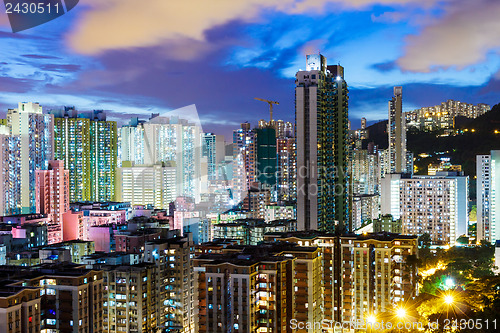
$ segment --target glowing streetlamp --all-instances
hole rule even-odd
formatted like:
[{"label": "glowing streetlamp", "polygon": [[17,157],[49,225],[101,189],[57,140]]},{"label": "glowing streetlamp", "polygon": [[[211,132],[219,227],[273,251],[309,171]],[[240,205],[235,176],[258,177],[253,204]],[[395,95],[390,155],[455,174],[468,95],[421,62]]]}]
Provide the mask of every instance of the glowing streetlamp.
[{"label": "glowing streetlamp", "polygon": [[448,294],[444,296],[444,300],[445,304],[447,304],[449,306],[453,304],[454,302],[454,297],[450,294]]},{"label": "glowing streetlamp", "polygon": [[406,317],[407,313],[407,312],[404,308],[400,307],[396,310],[396,314],[399,319],[404,319]]},{"label": "glowing streetlamp", "polygon": [[365,317],[366,323],[366,327],[367,331],[371,332],[373,331],[373,327],[377,320],[376,316],[373,314],[369,314],[369,315]]}]

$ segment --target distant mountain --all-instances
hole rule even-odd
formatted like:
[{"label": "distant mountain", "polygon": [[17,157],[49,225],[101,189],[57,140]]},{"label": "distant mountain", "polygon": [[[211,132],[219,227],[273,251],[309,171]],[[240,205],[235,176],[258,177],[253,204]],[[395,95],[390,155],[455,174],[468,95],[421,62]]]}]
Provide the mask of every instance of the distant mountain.
[{"label": "distant mountain", "polygon": [[388,147],[388,143],[387,128],[388,120],[384,120],[386,121],[381,121],[377,123],[373,124],[367,128],[369,135],[369,139],[363,141],[366,141],[362,144],[365,145],[369,143],[369,142],[373,142],[377,145],[379,149],[387,149]]}]

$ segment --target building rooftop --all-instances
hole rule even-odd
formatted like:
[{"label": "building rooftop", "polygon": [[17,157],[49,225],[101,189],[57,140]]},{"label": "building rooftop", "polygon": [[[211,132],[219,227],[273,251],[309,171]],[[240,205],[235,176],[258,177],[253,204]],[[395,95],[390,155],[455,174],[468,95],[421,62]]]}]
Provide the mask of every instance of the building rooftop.
[{"label": "building rooftop", "polygon": [[11,279],[17,279],[22,280],[35,278],[43,276],[61,276],[76,277],[88,274],[93,269],[86,269],[84,265],[69,263],[57,262],[59,263],[50,263],[42,264],[30,267],[20,266],[0,266],[0,279],[4,278]]},{"label": "building rooftop", "polygon": [[146,242],[146,244],[183,244],[189,242],[189,239],[186,237],[174,237],[172,238],[168,238],[152,240]]},{"label": "building rooftop", "polygon": [[[281,232],[274,232],[266,233],[265,236],[285,239],[285,238],[314,239],[319,238],[334,237],[338,237],[340,236],[330,233],[328,233],[315,230],[311,230],[309,231]],[[415,239],[418,237],[414,235],[403,235],[395,233],[381,232],[377,233],[358,234],[352,233],[344,234],[339,237],[344,238],[351,238],[359,240],[364,240],[373,239],[383,241],[391,241],[397,239]]]}]

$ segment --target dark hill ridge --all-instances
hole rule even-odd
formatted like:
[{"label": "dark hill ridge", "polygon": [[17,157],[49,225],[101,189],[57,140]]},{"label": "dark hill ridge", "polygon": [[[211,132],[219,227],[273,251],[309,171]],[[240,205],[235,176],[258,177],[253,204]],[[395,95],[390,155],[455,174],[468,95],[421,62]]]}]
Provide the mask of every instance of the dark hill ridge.
[{"label": "dark hill ridge", "polygon": [[[416,164],[419,169],[419,174],[426,174],[428,163],[437,162],[440,157],[451,157],[451,164],[461,164],[465,174],[472,178],[476,175],[475,167],[476,155],[487,154],[492,150],[500,150],[500,103],[493,107],[491,111],[475,119],[471,120],[460,118],[456,123],[456,128],[462,130],[463,132],[454,136],[438,137],[439,132],[422,132],[414,129],[410,129],[407,134],[407,146],[409,151],[413,152],[417,159]],[[387,128],[387,121],[383,121],[372,125],[368,127],[369,133],[369,140],[366,142],[373,142],[378,145],[381,149],[386,149],[388,144],[386,128]],[[424,153],[431,156],[427,158],[419,158],[418,155]],[[446,154],[436,154],[444,152]]]}]

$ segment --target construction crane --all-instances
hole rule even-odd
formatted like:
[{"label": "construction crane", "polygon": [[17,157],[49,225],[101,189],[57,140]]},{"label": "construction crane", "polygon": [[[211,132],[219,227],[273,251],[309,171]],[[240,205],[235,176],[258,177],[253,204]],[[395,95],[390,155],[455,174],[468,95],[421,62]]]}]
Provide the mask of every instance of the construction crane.
[{"label": "construction crane", "polygon": [[255,97],[257,98],[253,98],[256,100],[268,103],[270,107],[270,123],[274,122],[273,121],[273,105],[279,105],[279,102],[275,101],[272,101],[264,99],[259,98]]}]

